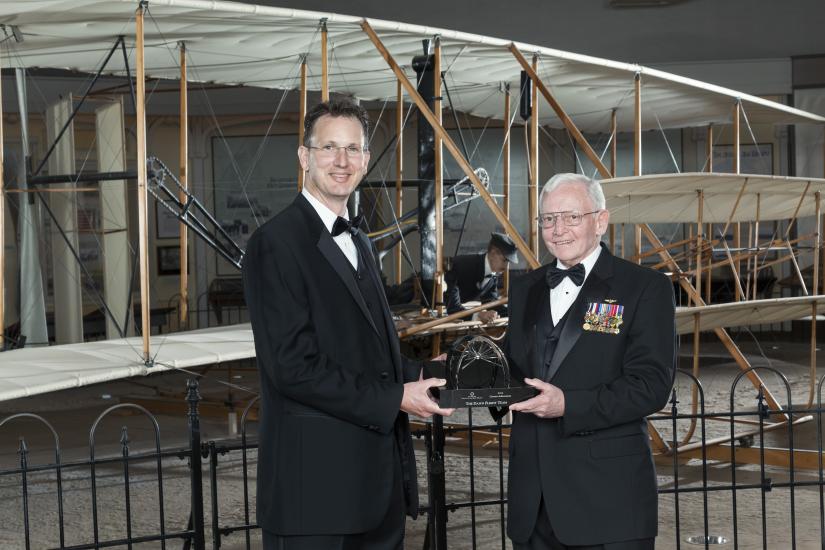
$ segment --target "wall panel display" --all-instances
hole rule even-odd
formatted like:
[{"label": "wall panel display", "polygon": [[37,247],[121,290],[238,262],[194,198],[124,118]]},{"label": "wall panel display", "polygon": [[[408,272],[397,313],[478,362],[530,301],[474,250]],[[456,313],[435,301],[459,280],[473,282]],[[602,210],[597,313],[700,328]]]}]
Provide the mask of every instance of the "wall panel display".
[{"label": "wall panel display", "polygon": [[[774,175],[773,154],[773,144],[769,143],[740,145],[740,174],[755,174]],[[721,173],[733,173],[733,145],[715,145],[713,149],[713,171]]]},{"label": "wall panel display", "polygon": [[[212,143],[214,206],[215,217],[224,229],[241,248],[245,250],[248,239],[255,230],[291,202],[297,193],[297,135],[272,135],[268,136],[248,136],[214,137]],[[217,275],[239,275],[238,270],[218,257]]]}]

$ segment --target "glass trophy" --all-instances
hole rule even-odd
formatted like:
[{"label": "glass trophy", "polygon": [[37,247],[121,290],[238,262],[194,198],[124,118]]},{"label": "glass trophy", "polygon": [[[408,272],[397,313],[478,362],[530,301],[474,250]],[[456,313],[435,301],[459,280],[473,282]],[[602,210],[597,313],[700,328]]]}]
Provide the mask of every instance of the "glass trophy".
[{"label": "glass trophy", "polygon": [[445,377],[447,381],[446,388],[439,388],[439,406],[446,408],[481,407],[505,407],[513,403],[529,399],[539,393],[535,388],[528,386],[512,386],[509,366],[503,353],[493,340],[483,335],[469,335],[456,340],[447,353]]}]

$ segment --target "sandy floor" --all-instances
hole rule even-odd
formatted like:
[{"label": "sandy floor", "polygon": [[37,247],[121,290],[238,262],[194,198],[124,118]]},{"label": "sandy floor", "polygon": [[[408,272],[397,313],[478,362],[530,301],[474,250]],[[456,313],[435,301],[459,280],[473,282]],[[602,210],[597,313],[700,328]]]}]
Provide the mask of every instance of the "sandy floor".
[{"label": "sandy floor", "polygon": [[[38,412],[52,423],[60,436],[63,463],[85,459],[89,456],[89,427],[105,408],[128,398],[183,391],[186,375],[175,374],[95,387],[0,404],[0,418],[19,411]],[[819,486],[789,488],[775,487],[765,494],[765,527],[763,532],[762,493],[757,489],[736,490],[738,548],[763,548],[777,549],[791,548],[794,537],[797,549],[821,548]],[[803,405],[808,400],[808,344],[761,342],[761,349],[743,337],[741,344],[754,365],[771,365],[788,378],[793,403]],[[660,497],[660,533],[656,548],[700,548],[686,542],[688,537],[703,535],[703,492],[679,494],[679,525],[675,520],[676,501],[671,494]],[[65,467],[62,474],[66,545],[92,541],[92,507],[89,467]],[[511,548],[501,537],[502,506],[492,505],[475,510],[476,530],[471,529],[471,511],[464,509],[449,514],[449,549]],[[58,546],[57,497],[54,472],[28,475],[31,547],[37,549]],[[127,533],[122,463],[114,463],[97,467],[98,513],[101,539],[121,537]],[[160,512],[155,462],[144,462],[130,466],[130,496],[133,536],[158,531]],[[96,436],[96,456],[119,456],[122,427],[127,426],[131,454],[154,446],[152,424],[142,415],[115,413],[102,422]],[[217,489],[221,527],[244,523],[243,464],[239,451],[219,456]],[[718,345],[704,345],[701,373],[707,411],[729,411],[731,382],[739,372]],[[0,469],[18,465],[18,435],[25,434],[31,465],[43,464],[55,458],[50,433],[28,420],[0,429]],[[190,507],[187,460],[171,456],[163,461],[164,519],[168,531],[185,529]],[[20,475],[0,477],[0,549],[25,548]],[[226,379],[233,383],[234,400],[247,401],[256,384],[254,371],[228,374],[211,370],[202,381],[202,393],[209,399],[227,400]],[[708,532],[732,540],[719,548],[733,548],[733,494],[729,489],[707,492]],[[470,499],[470,472],[466,449],[450,447],[446,459],[448,502],[462,502]],[[498,454],[490,449],[475,456],[474,490],[477,501],[500,498]],[[163,447],[186,446],[186,418],[182,412],[158,414]],[[698,459],[680,462],[678,481],[680,488],[701,488],[702,466]],[[733,470],[728,462],[711,462],[708,466],[708,485],[712,487],[729,486]],[[226,438],[228,429],[225,417],[202,417],[203,441]],[[756,392],[747,380],[742,380],[733,396],[736,410],[753,411]],[[794,428],[795,447],[803,449],[817,449],[815,421]],[[407,548],[424,548],[425,518],[407,522]],[[735,470],[737,485],[760,483],[759,465],[738,465]],[[212,535],[208,462],[204,466],[204,505],[209,549]],[[788,401],[783,383],[771,373],[763,372],[764,383],[784,405]],[[659,487],[670,490],[675,484],[671,461],[659,463]],[[690,412],[690,387],[683,376],[677,387],[680,413]],[[765,434],[766,446],[787,447],[787,429]],[[221,549],[238,549],[246,547],[243,533],[222,537]],[[767,466],[765,475],[775,484],[789,480],[788,469]],[[730,428],[728,422],[708,422],[707,438],[726,435]],[[253,518],[255,452],[248,456],[249,487]],[[795,470],[795,481],[818,483],[818,471]],[[423,447],[418,453],[420,484],[426,484]],[[665,439],[673,439],[669,421],[656,423]],[[676,429],[679,439],[687,432],[689,421],[680,419]],[[259,534],[252,532],[252,548],[259,547]],[[133,548],[160,548],[160,543],[147,543]],[[168,548],[181,548],[181,541],[169,541]],[[426,486],[421,486],[422,502],[426,502]],[[795,524],[791,522],[791,505],[795,508]],[[751,444],[759,447],[758,435]],[[503,466],[506,481],[506,453]]]}]

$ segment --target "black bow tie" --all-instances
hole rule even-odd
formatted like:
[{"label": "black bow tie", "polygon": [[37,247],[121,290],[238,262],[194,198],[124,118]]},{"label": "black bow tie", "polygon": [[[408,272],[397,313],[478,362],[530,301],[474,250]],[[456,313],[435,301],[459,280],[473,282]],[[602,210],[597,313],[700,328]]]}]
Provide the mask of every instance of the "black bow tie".
[{"label": "black bow tie", "polygon": [[546,273],[547,283],[551,289],[559,285],[565,277],[569,277],[572,282],[578,286],[581,286],[584,281],[585,275],[585,267],[580,263],[568,269],[561,269],[554,265],[549,266]]},{"label": "black bow tie", "polygon": [[359,228],[363,220],[363,215],[359,214],[350,221],[340,216],[334,222],[331,232],[332,236],[335,237],[339,235],[345,231],[349,231],[353,235],[355,235]]}]

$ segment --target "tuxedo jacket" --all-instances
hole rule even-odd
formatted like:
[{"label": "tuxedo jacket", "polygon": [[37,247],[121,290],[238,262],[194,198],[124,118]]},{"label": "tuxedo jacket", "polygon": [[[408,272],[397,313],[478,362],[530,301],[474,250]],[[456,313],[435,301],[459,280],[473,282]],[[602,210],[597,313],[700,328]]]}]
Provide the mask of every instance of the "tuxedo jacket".
[{"label": "tuxedo jacket", "polygon": [[[613,256],[604,248],[569,310],[551,360],[539,357],[538,320],[549,311],[550,305],[545,266],[514,280],[509,291],[510,315],[505,350],[515,381],[526,377],[541,378],[559,387],[564,392],[565,408],[562,418],[544,420],[532,414],[514,413],[509,454],[508,534],[516,542],[526,542],[532,532],[543,494],[551,526],[559,540],[566,545],[595,545],[657,536],[657,484],[645,417],[660,410],[667,403],[675,374],[675,305],[671,281],[664,275]],[[624,306],[618,334],[585,329],[585,318],[591,303]]]},{"label": "tuxedo jacket", "polygon": [[[366,272],[378,290],[383,325],[375,323],[356,281],[356,273],[309,202],[300,194],[293,203],[257,230],[250,239],[243,264],[244,289],[255,340],[261,399],[257,488],[257,521],[263,529],[279,535],[357,534],[377,527],[388,509],[393,477],[400,460],[408,512],[414,516],[418,506],[415,467],[407,415],[399,410],[405,381],[416,380],[420,366],[403,358],[383,291],[374,257],[365,262]],[[363,232],[358,233],[363,250],[374,252]]]},{"label": "tuxedo jacket", "polygon": [[[447,287],[444,298],[448,314],[463,310],[462,302],[471,301],[479,301],[483,303],[497,300],[499,296],[497,285],[495,281],[490,281],[486,285],[482,283],[485,275],[485,253],[454,256],[450,269],[445,275],[445,280]],[[507,311],[496,309],[501,313]],[[478,284],[482,284],[481,289]]]}]

